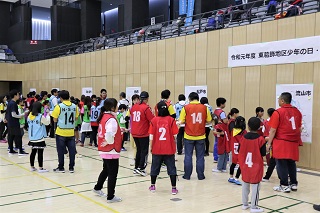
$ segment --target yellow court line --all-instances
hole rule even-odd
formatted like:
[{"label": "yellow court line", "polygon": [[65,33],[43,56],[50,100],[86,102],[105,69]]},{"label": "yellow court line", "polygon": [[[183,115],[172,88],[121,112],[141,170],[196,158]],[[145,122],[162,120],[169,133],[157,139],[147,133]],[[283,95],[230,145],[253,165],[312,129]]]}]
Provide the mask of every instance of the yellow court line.
[{"label": "yellow court line", "polygon": [[[65,187],[65,186],[50,179],[37,173],[32,173],[33,174],[41,178],[58,186],[72,193],[89,201],[106,209],[114,213],[119,213],[119,212],[103,204],[92,199],[77,192],[69,188]],[[25,170],[31,173],[27,168],[24,167],[16,163],[5,158],[1,156],[0,157],[1,159],[10,163],[20,168],[21,169]]]},{"label": "yellow court line", "polygon": [[18,178],[28,176],[32,176],[32,174],[24,174],[26,175],[12,176],[0,178],[0,181],[3,180],[15,178]]}]

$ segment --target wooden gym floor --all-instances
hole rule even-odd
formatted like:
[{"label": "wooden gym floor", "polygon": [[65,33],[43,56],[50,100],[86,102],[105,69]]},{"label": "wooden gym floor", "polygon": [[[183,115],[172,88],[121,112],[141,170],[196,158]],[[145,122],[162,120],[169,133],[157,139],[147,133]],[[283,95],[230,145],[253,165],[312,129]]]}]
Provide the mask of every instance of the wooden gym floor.
[{"label": "wooden gym floor", "polygon": [[[206,179],[201,181],[196,179],[195,168],[191,181],[182,180],[183,168],[183,156],[177,156],[177,166],[179,177],[177,184],[179,192],[176,196],[171,195],[170,179],[163,168],[156,185],[157,189],[155,193],[149,193],[150,177],[137,177],[132,174],[132,166],[134,150],[129,143],[125,145],[129,151],[121,153],[120,165],[116,191],[116,195],[123,198],[123,202],[110,204],[103,198],[93,195],[92,189],[102,168],[102,162],[95,148],[87,146],[76,148],[82,157],[76,159],[75,173],[55,173],[51,170],[57,167],[57,154],[55,148],[55,141],[51,139],[46,139],[47,147],[44,153],[44,167],[51,171],[47,173],[29,172],[29,156],[20,157],[16,155],[7,155],[7,144],[0,144],[0,212],[4,213],[15,212],[31,213],[42,212],[110,212],[150,212],[154,213],[185,212],[194,212],[198,213],[221,212],[232,213],[247,212],[241,210],[241,186],[237,186],[227,182],[229,175],[212,173],[211,169],[217,165],[212,163],[212,156],[206,157]],[[311,204],[320,203],[320,172],[302,170],[298,175],[299,186],[298,191],[287,194],[274,192],[271,188],[279,183],[275,171],[269,183],[262,183],[259,206],[265,209],[265,212],[290,213],[302,213],[314,212]],[[26,151],[30,153],[30,148],[25,145]],[[27,139],[25,135],[23,144],[27,144]],[[68,165],[68,159],[65,159],[65,164]],[[149,155],[149,163],[151,158]],[[36,167],[38,166],[36,159]]]}]

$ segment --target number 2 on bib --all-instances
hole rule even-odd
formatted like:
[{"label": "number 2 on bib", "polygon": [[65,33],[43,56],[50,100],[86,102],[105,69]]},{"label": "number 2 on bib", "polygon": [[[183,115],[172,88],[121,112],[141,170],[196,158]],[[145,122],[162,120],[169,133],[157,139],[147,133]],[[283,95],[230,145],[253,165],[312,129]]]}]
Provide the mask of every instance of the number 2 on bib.
[{"label": "number 2 on bib", "polygon": [[193,124],[200,123],[201,125],[202,121],[202,113],[192,113],[191,116],[192,116],[192,120]]},{"label": "number 2 on bib", "polygon": [[252,158],[252,153],[250,152],[248,152],[246,157],[245,164],[247,164],[250,169],[253,165]]},{"label": "number 2 on bib", "polygon": [[166,129],[162,127],[161,128],[160,126],[159,131],[161,134],[159,138],[160,141],[166,140],[165,136],[166,132]]}]

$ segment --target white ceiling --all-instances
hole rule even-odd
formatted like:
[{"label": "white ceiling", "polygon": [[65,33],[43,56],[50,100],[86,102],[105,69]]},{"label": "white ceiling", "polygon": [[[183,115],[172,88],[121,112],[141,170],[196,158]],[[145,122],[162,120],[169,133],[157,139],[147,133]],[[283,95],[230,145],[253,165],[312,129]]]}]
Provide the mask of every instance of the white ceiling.
[{"label": "white ceiling", "polygon": [[[50,8],[52,5],[52,0],[29,0],[31,1],[31,5],[34,6],[42,7],[46,8]],[[18,1],[16,0],[0,0],[0,1],[13,2],[13,3]],[[73,2],[77,0],[75,0],[69,0],[69,2]]]}]

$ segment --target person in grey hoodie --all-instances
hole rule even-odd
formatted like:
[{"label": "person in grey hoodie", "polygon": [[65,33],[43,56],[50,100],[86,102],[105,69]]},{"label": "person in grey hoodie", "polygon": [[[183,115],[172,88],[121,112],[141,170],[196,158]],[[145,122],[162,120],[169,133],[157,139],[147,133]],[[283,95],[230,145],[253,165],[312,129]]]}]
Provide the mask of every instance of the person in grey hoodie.
[{"label": "person in grey hoodie", "polygon": [[[182,155],[183,146],[183,142],[184,130],[185,127],[184,124],[181,124],[179,130],[179,132],[177,136],[177,149],[178,155]],[[176,116],[176,120],[178,121],[180,116],[180,113],[182,109],[186,104],[186,99],[185,95],[181,94],[178,97],[178,101],[175,105]]]}]

